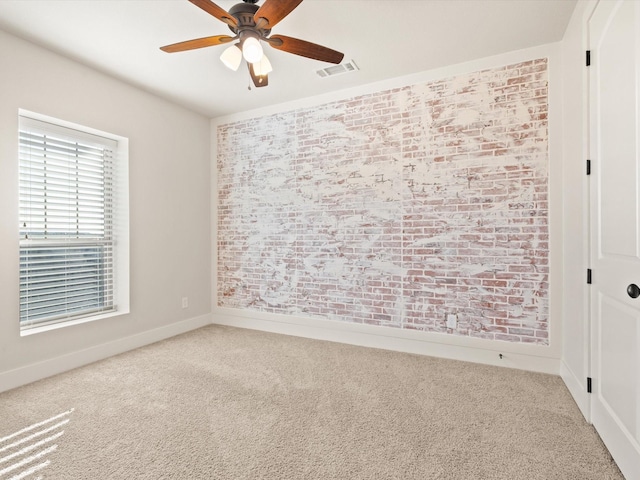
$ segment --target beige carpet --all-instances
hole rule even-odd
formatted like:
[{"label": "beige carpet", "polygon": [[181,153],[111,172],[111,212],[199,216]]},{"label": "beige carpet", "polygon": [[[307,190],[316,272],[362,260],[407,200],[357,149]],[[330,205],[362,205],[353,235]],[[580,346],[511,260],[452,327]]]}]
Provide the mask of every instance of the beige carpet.
[{"label": "beige carpet", "polygon": [[[211,326],[23,387],[0,394],[0,479],[344,479],[511,479],[623,479],[594,430],[585,422],[559,377],[218,326]],[[38,441],[42,444],[23,452]]]}]

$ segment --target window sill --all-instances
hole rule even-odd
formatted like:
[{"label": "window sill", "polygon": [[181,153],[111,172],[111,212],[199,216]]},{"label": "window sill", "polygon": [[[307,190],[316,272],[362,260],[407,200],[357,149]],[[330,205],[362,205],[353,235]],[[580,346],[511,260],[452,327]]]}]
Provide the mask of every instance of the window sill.
[{"label": "window sill", "polygon": [[127,310],[118,310],[107,312],[102,314],[89,316],[85,317],[51,324],[47,325],[21,328],[20,333],[21,337],[33,335],[71,326],[92,322],[108,318],[111,318],[128,314],[130,310],[126,309]]}]

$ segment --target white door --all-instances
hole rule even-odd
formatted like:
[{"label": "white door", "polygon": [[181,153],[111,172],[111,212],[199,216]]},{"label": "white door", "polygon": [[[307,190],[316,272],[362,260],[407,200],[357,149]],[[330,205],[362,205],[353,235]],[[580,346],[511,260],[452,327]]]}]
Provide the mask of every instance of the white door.
[{"label": "white door", "polygon": [[591,190],[591,267],[593,272],[591,290],[592,339],[591,350],[592,393],[591,397],[592,422],[628,480],[640,480],[640,296],[636,298],[636,285],[640,286],[640,122],[640,2],[636,0],[600,0],[589,22],[589,39],[591,55],[590,79],[590,151],[592,163]]}]

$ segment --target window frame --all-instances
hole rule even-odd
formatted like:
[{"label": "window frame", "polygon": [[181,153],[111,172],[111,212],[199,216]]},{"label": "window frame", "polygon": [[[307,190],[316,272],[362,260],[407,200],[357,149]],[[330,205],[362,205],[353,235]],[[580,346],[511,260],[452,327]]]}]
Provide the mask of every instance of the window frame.
[{"label": "window frame", "polygon": [[[19,132],[31,130],[75,139],[80,142],[95,143],[98,136],[100,142],[113,148],[111,184],[112,188],[111,211],[107,210],[104,215],[110,217],[104,219],[103,236],[98,232],[86,238],[75,238],[74,233],[62,234],[55,238],[23,238],[22,212],[19,216],[20,269],[22,277],[23,261],[23,253],[30,249],[39,248],[50,255],[57,250],[73,259],[72,253],[75,249],[77,257],[94,255],[97,272],[103,260],[104,245],[110,245],[111,252],[112,278],[112,306],[77,312],[69,312],[54,317],[22,321],[22,306],[19,321],[21,336],[116,316],[129,314],[129,227],[128,182],[128,142],[127,138],[52,117],[21,109],[18,114]],[[19,171],[19,183],[23,182],[22,154],[18,153]],[[22,298],[23,289],[21,277],[19,290]],[[99,281],[98,272],[92,277]],[[22,149],[22,140],[18,139],[18,144]],[[21,209],[24,201],[20,200],[19,204]],[[67,218],[73,218],[74,214],[70,213]],[[64,285],[63,289],[73,290]],[[47,237],[43,230],[42,236]]]}]

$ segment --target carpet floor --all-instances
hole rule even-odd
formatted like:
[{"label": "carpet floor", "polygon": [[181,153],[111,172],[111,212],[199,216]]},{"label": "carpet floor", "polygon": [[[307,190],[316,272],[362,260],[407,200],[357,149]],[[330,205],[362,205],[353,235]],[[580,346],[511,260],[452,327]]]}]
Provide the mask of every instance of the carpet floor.
[{"label": "carpet floor", "polygon": [[586,423],[559,376],[555,376],[220,326],[210,326],[0,394],[0,479],[298,479],[509,479],[599,479],[624,479],[594,429]]}]

